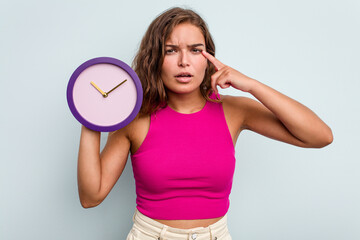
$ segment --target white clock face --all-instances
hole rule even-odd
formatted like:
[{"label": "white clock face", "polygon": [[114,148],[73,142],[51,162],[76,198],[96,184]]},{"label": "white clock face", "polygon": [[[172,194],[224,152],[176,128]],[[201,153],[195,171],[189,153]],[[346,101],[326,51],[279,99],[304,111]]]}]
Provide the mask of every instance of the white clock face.
[{"label": "white clock face", "polygon": [[[115,125],[125,120],[133,111],[138,97],[135,83],[129,74],[120,67],[109,63],[99,63],[90,66],[80,73],[74,84],[73,91],[73,101],[76,109],[81,116],[87,121],[95,125],[107,127]],[[105,98],[101,92],[108,93]],[[122,84],[118,86],[121,82]]]}]

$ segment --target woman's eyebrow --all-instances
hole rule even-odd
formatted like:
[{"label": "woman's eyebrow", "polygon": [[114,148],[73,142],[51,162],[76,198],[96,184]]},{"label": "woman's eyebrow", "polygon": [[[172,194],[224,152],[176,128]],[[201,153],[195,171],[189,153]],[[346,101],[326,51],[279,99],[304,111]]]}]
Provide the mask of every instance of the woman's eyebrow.
[{"label": "woman's eyebrow", "polygon": [[[204,47],[204,44],[199,43],[197,44],[187,45],[188,49],[189,48],[195,47],[202,46]],[[167,47],[179,48],[179,46],[177,45],[171,45],[168,44],[164,46]]]}]

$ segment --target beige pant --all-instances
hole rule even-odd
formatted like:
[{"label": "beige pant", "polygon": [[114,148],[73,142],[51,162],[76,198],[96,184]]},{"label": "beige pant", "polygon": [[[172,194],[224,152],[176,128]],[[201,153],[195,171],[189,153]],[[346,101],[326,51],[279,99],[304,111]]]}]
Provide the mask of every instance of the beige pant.
[{"label": "beige pant", "polygon": [[227,223],[227,214],[221,219],[215,223],[206,227],[199,227],[187,229],[174,228],[160,223],[144,215],[135,208],[135,212],[133,216],[133,220],[134,224],[127,237],[126,240],[232,240],[228,230]]}]

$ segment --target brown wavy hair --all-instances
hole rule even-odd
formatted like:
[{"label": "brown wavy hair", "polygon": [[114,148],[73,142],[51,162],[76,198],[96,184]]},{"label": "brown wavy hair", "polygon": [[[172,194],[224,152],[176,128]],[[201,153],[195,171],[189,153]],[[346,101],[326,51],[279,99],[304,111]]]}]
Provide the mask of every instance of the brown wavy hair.
[{"label": "brown wavy hair", "polygon": [[[215,45],[205,22],[197,13],[190,9],[175,7],[165,11],[155,18],[148,28],[142,40],[138,51],[133,61],[132,66],[139,78],[141,82],[143,90],[143,102],[140,111],[140,115],[149,115],[157,110],[166,106],[168,99],[164,83],[161,79],[161,71],[165,53],[165,43],[174,29],[174,27],[182,23],[190,23],[199,28],[203,34],[205,39],[206,51],[215,57]],[[221,102],[221,100],[215,100],[208,97],[212,91],[210,78],[215,72],[215,68],[208,60],[208,64],[204,78],[200,86],[201,93],[206,100],[214,102]]]}]

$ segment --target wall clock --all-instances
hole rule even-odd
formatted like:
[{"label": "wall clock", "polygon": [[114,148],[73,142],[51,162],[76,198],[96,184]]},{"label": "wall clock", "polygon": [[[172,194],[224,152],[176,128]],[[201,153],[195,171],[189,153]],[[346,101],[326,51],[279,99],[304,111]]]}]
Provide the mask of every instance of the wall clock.
[{"label": "wall clock", "polygon": [[95,131],[104,132],[114,131],[124,127],[132,121],[136,116],[141,108],[143,96],[143,92],[140,80],[134,70],[129,66],[123,62],[117,59],[108,57],[100,57],[86,61],[77,68],[71,76],[67,88],[67,100],[69,108],[76,119],[84,126]]}]

